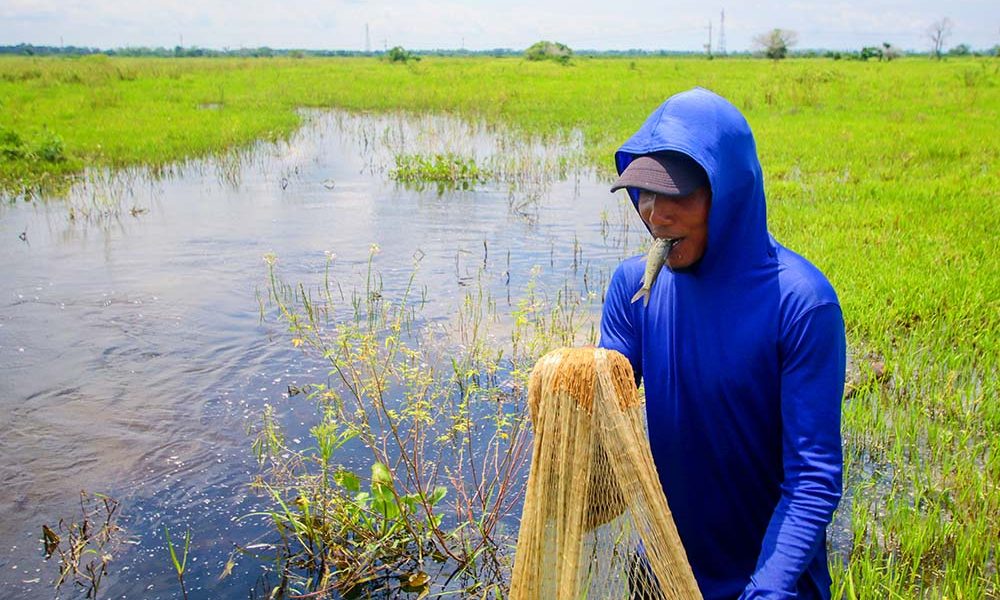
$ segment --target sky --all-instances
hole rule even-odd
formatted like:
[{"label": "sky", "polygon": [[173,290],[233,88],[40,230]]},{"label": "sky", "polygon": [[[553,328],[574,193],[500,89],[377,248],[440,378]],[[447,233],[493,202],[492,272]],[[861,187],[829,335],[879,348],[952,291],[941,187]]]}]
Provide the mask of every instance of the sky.
[{"label": "sky", "polygon": [[442,48],[480,50],[499,48],[523,49],[539,40],[554,40],[576,49],[619,50],[629,49],[703,51],[711,31],[713,51],[719,51],[720,31],[724,31],[726,51],[750,50],[754,36],[777,27],[798,33],[797,48],[852,49],[889,42],[903,49],[925,51],[931,46],[926,32],[930,24],[947,16],[953,24],[945,49],[964,42],[977,50],[1000,44],[1000,1],[975,0],[952,2],[921,0],[770,0],[727,4],[700,0],[648,0],[605,2],[586,0],[299,0],[290,3],[267,0],[0,0],[0,44],[68,45],[105,48],[132,46],[226,48],[253,47],[366,50],[366,36],[372,50],[395,46],[418,50]]}]

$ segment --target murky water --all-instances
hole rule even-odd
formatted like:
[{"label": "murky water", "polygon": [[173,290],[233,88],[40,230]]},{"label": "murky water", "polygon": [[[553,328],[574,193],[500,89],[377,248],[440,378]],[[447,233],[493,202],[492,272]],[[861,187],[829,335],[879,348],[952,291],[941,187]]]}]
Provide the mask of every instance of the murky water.
[{"label": "murky water", "polygon": [[[164,543],[164,526],[178,539],[189,527],[193,532],[187,579],[192,598],[247,598],[257,582],[262,566],[244,559],[224,581],[218,577],[234,543],[247,543],[259,532],[252,520],[236,520],[254,509],[257,500],[246,487],[256,469],[246,428],[269,402],[285,424],[303,431],[316,419],[311,403],[288,395],[288,387],[324,379],[324,366],[290,345],[284,325],[261,318],[258,291],[267,287],[264,255],[273,252],[286,282],[318,282],[333,252],[333,274],[347,287],[362,279],[372,243],[380,247],[376,260],[388,295],[398,294],[409,277],[414,255],[422,256],[419,282],[428,289],[427,318],[446,318],[456,311],[463,290],[484,267],[485,285],[499,298],[520,293],[536,265],[541,285],[556,288],[587,273],[596,313],[609,272],[643,238],[621,200],[590,174],[572,167],[582,144],[572,137],[549,143],[533,142],[441,117],[362,117],[336,113],[308,113],[306,126],[287,143],[261,145],[232,158],[183,164],[153,178],[146,172],[96,174],[74,188],[69,199],[0,207],[0,401],[4,415],[0,428],[0,597],[49,598],[57,567],[42,559],[41,526],[79,516],[78,491],[107,493],[121,502],[128,543],[116,554],[100,597],[173,598],[180,595]],[[396,152],[458,152],[499,173],[499,178],[468,191],[413,190],[397,185],[387,176]],[[71,585],[65,585],[61,596],[73,597]]]}]

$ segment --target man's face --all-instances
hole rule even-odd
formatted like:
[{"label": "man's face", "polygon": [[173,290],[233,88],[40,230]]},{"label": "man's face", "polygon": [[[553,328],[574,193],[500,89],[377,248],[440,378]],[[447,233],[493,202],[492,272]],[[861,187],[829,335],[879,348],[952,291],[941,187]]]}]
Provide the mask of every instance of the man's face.
[{"label": "man's face", "polygon": [[711,195],[708,186],[703,186],[686,196],[669,196],[640,189],[638,210],[641,217],[652,233],[654,237],[663,238],[679,239],[668,255],[667,264],[672,270],[684,269],[693,265],[703,256],[707,246],[708,236],[708,219],[711,202]]}]

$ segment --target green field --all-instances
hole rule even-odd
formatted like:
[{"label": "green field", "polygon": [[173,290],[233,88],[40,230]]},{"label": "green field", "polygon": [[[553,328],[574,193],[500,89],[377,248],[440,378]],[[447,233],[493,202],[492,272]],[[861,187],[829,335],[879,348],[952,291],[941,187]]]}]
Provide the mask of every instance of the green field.
[{"label": "green field", "polygon": [[780,241],[809,258],[830,277],[843,302],[851,352],[858,370],[844,405],[847,516],[853,537],[848,555],[833,555],[836,594],[846,598],[1000,598],[1000,372],[1000,59],[938,60],[909,58],[889,63],[826,60],[576,59],[568,66],[511,59],[432,59],[400,66],[371,59],[89,59],[0,58],[0,186],[15,198],[40,185],[55,186],[86,166],[160,165],[288,135],[300,122],[296,107],[450,112],[542,136],[576,128],[584,134],[588,161],[610,177],[613,151],[665,97],[698,84],[724,95],[744,112],[755,132],[766,179],[771,230]]}]

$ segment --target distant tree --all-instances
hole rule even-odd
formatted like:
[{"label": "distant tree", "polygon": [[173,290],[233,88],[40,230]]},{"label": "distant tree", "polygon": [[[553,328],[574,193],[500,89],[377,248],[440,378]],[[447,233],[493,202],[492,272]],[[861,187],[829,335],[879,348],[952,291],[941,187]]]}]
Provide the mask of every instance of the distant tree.
[{"label": "distant tree", "polygon": [[929,25],[927,30],[927,34],[932,43],[932,56],[939,59],[941,58],[942,54],[941,52],[945,42],[952,32],[953,23],[947,16]]},{"label": "distant tree", "polygon": [[899,49],[888,42],[883,42],[882,47],[882,58],[887,61],[890,61],[901,57],[902,53]]},{"label": "distant tree", "polygon": [[386,56],[390,62],[397,62],[406,63],[411,60],[419,61],[420,57],[407,50],[400,46],[395,46],[387,51]]},{"label": "distant tree", "polygon": [[871,58],[877,58],[880,62],[883,58],[883,53],[881,48],[873,46],[869,46],[867,47],[863,47],[860,53],[860,57],[862,61],[866,61]]},{"label": "distant tree", "polygon": [[776,60],[782,59],[786,57],[790,48],[798,43],[797,33],[793,31],[776,28],[769,32],[755,36],[753,40],[754,46],[768,58]]},{"label": "distant tree", "polygon": [[949,49],[948,54],[952,56],[967,56],[971,54],[971,48],[968,44],[963,43]]},{"label": "distant tree", "polygon": [[525,52],[525,57],[529,60],[537,61],[542,60],[553,60],[562,64],[567,64],[571,58],[573,53],[569,47],[559,42],[539,41],[528,48]]}]

